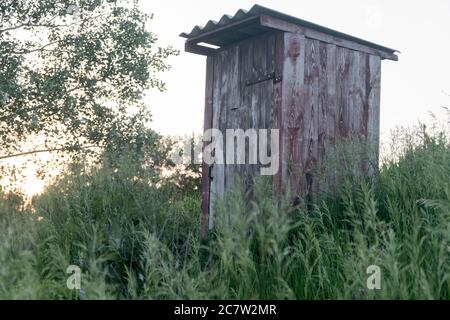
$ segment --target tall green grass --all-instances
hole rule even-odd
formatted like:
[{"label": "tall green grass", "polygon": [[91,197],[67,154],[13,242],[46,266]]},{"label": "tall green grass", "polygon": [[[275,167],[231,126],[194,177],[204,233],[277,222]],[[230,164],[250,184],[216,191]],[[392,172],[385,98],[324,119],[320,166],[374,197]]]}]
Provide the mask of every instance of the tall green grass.
[{"label": "tall green grass", "polygon": [[[105,162],[97,169],[87,168],[81,164],[73,165],[60,180],[33,202],[34,213],[19,204],[17,198],[2,196],[0,203],[0,299],[239,299],[450,299],[450,147],[448,133],[432,133],[422,129],[399,137],[395,144],[402,146],[391,159],[385,161],[378,175],[371,180],[362,178],[343,181],[335,199],[319,199],[311,206],[290,206],[289,195],[280,201],[274,196],[269,182],[263,180],[257,185],[254,201],[248,202],[238,188],[217,205],[216,229],[205,242],[198,239],[199,193],[195,190],[182,190],[178,184],[163,179],[150,168],[143,169],[131,156],[117,156],[115,165]],[[66,286],[68,265],[78,265],[82,271],[82,289],[71,291]],[[367,267],[377,265],[381,270],[381,290],[372,291],[367,288]]]}]

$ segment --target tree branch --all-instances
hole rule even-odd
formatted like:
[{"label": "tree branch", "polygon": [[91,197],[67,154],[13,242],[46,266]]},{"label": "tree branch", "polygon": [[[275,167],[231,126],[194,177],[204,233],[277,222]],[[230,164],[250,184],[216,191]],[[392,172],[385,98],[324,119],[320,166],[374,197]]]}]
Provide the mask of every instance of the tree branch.
[{"label": "tree branch", "polygon": [[12,51],[9,53],[20,55],[30,54],[31,53],[45,50],[45,48],[55,44],[60,43],[67,40],[68,39],[62,39],[60,40],[51,42],[38,48],[28,50],[16,51]]},{"label": "tree branch", "polygon": [[73,26],[82,23],[80,22],[84,22],[97,19],[100,17],[105,16],[105,14],[100,14],[87,18],[83,21],[81,19],[78,21],[67,24],[51,24],[50,22],[54,20],[59,16],[54,16],[48,23],[44,23],[32,24],[28,22],[29,23],[23,23],[19,25],[10,27],[3,29],[0,30],[0,34],[5,32],[10,31],[16,30],[22,28],[47,28],[51,29],[56,28],[65,28]]},{"label": "tree branch", "polygon": [[[49,153],[61,151],[67,151],[71,148],[70,147],[66,147],[62,148],[56,148],[50,149],[34,150],[16,154],[12,154],[4,156],[0,156],[0,161],[4,160],[9,159],[31,155],[42,153]],[[97,146],[93,145],[92,146],[88,146],[82,147],[79,149],[84,150],[98,148],[101,146]]]},{"label": "tree branch", "polygon": [[20,25],[7,28],[0,30],[0,33],[2,33],[15,30],[22,28],[25,24],[20,24]]}]

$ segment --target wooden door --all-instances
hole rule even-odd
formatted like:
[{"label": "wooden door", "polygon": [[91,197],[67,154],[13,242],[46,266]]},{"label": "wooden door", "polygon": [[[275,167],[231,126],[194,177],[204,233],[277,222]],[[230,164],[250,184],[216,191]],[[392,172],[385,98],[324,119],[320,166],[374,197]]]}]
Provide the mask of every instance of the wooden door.
[{"label": "wooden door", "polygon": [[[227,158],[226,147],[227,143],[226,136],[227,129],[241,129],[245,131],[249,129],[268,129],[269,135],[268,139],[270,143],[270,130],[277,127],[275,116],[275,88],[282,78],[281,71],[275,67],[277,41],[280,37],[280,33],[272,33],[252,38],[230,47],[222,50],[215,55],[213,60],[212,111],[212,128],[219,129],[223,136],[223,146],[225,163]],[[233,164],[226,163],[222,164],[217,163],[212,166],[211,171],[209,213],[209,229],[214,227],[214,208],[216,201],[223,198],[226,192],[231,191],[236,185],[237,179],[245,193],[251,197],[251,191],[255,181],[260,175],[260,164],[252,165],[248,163],[248,152],[249,146],[247,139],[246,148],[246,164],[236,164],[236,151]],[[271,152],[269,143],[269,154]]]}]

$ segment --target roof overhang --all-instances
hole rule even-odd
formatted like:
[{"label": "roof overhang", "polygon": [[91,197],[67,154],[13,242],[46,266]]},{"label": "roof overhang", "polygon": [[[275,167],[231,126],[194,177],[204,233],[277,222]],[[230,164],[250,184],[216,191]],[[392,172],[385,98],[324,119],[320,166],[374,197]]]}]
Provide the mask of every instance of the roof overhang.
[{"label": "roof overhang", "polygon": [[397,61],[398,57],[395,53],[400,51],[389,48],[355,37],[300,19],[284,14],[255,4],[250,11],[240,10],[233,16],[225,15],[217,22],[211,20],[203,27],[196,26],[190,33],[183,33],[179,36],[186,38],[186,51],[189,52],[204,55],[210,55],[215,53],[219,48],[228,46],[239,41],[275,30],[302,34],[307,38],[314,39],[379,56],[384,59]]}]

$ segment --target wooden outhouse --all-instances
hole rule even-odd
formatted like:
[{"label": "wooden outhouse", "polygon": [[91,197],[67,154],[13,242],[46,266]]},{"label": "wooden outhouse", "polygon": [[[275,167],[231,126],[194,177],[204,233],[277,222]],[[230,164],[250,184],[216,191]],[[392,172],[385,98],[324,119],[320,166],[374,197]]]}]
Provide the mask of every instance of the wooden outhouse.
[{"label": "wooden outhouse", "polygon": [[[380,89],[381,61],[385,59],[397,61],[396,50],[376,44],[299,19],[255,4],[250,11],[239,10],[234,16],[224,15],[218,22],[210,21],[203,27],[196,26],[191,32],[181,34],[186,40],[185,51],[207,56],[206,92],[204,122],[205,131],[213,128],[224,132],[228,129],[278,129],[280,167],[273,179],[275,188],[282,191],[289,185],[294,195],[305,197],[314,189],[315,180],[313,170],[324,161],[326,154],[340,141],[353,137],[376,146],[370,150],[369,159],[378,164],[380,116]],[[250,189],[259,172],[255,165],[217,164],[209,165],[204,162],[202,189],[202,233],[213,227],[213,207],[215,200],[220,198],[233,187],[236,177],[240,178],[246,188]]]}]

